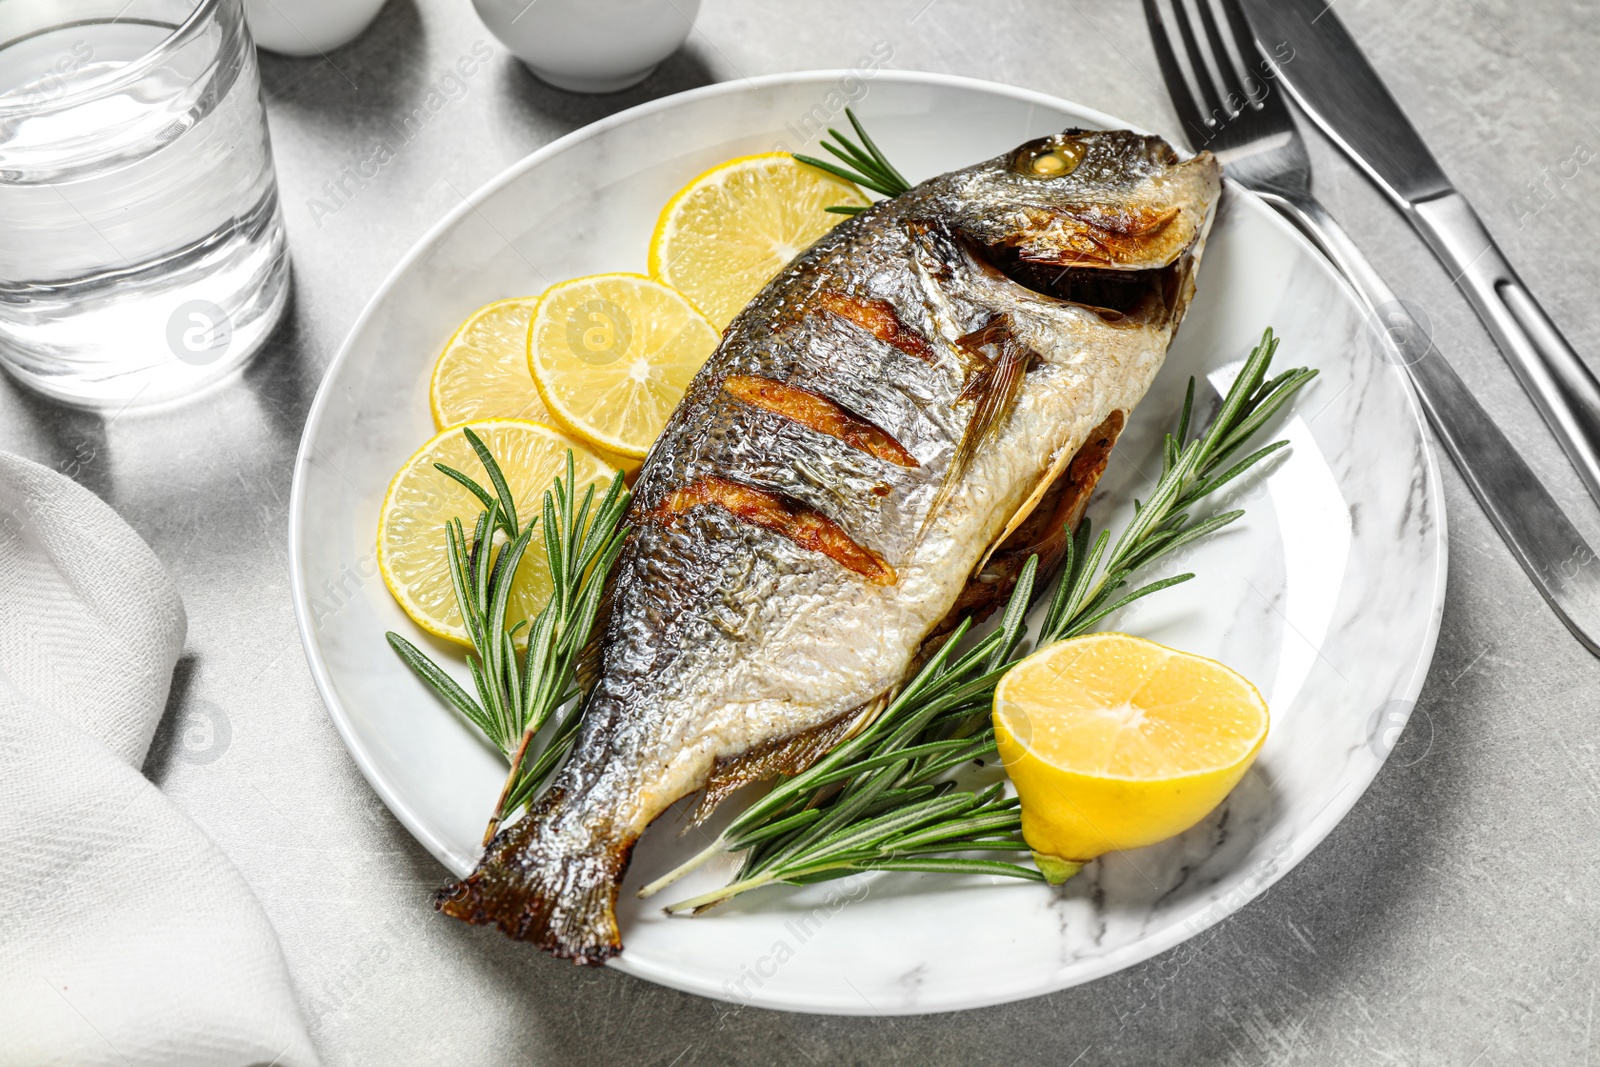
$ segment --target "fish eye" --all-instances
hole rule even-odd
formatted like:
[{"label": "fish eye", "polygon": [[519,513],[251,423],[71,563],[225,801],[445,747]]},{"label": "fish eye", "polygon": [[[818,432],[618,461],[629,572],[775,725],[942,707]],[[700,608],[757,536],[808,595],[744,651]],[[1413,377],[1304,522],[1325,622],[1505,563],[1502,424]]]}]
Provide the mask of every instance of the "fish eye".
[{"label": "fish eye", "polygon": [[1029,177],[1042,179],[1063,177],[1072,173],[1082,161],[1086,153],[1084,143],[1060,134],[1026,143],[1014,151],[1010,168],[1015,172]]}]

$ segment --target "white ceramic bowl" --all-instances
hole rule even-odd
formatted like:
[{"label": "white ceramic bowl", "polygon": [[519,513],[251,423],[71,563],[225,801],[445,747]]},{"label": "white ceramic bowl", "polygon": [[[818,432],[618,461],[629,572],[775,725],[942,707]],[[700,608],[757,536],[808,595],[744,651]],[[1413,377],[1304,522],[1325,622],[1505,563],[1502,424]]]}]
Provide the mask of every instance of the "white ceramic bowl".
[{"label": "white ceramic bowl", "polygon": [[640,82],[685,41],[698,11],[701,0],[473,0],[475,9],[491,32],[541,79],[565,90],[586,93],[604,93],[622,90]]},{"label": "white ceramic bowl", "polygon": [[[762,890],[696,919],[665,919],[658,907],[672,897],[638,901],[632,891],[703,845],[676,811],[662,817],[636,849],[619,910],[626,950],[612,965],[665,985],[766,1007],[853,1014],[946,1011],[1033,996],[1099,977],[1168,949],[1246,905],[1312,850],[1362,795],[1403,727],[1432,655],[1445,586],[1444,511],[1433,454],[1400,370],[1372,354],[1356,297],[1307,243],[1255,196],[1227,187],[1197,281],[1198,292],[1153,390],[1132,416],[1089,511],[1097,525],[1122,526],[1160,464],[1161,435],[1177,417],[1188,376],[1196,375],[1202,418],[1268,323],[1282,335],[1279,366],[1314,365],[1321,375],[1261,436],[1288,438],[1290,454],[1217,504],[1246,508],[1246,518],[1155,572],[1195,571],[1197,579],[1135,604],[1107,624],[1229,663],[1257,683],[1273,710],[1272,732],[1256,764],[1213,817],[1165,844],[1102,858],[1059,890],[983,877],[905,874],[863,876],[795,891]],[[555,280],[603,271],[641,270],[658,208],[688,178],[729,157],[786,147],[816,149],[805,137],[850,100],[890,158],[913,180],[972,163],[1066,126],[1122,125],[1107,115],[1026,90],[940,75],[832,70],[713,85],[622,112],[545,146],[477,192],[425,236],[381,287],[327,373],[307,422],[292,492],[290,562],[297,616],[315,681],[355,761],[393,813],[453,873],[474,865],[485,818],[504,779],[504,762],[395,658],[382,634],[395,629],[460,671],[460,654],[426,638],[400,611],[377,576],[372,542],[389,477],[433,431],[427,396],[436,353],[467,313],[494,299],[537,293]],[[730,872],[721,865],[680,882],[681,897],[710,889]]]}]

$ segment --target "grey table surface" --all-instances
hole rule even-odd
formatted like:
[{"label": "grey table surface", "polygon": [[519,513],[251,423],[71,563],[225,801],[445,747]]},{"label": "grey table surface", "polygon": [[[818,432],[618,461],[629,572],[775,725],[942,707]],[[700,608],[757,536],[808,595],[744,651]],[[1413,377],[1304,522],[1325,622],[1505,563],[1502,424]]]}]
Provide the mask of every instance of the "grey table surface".
[{"label": "grey table surface", "polygon": [[[1381,775],[1331,837],[1267,894],[1180,948],[1090,985],[1006,1007],[917,1018],[829,1018],[734,1008],[604,970],[576,970],[493,934],[439,918],[427,904],[444,873],[368,789],[329,722],[303,659],[287,589],[286,518],[295,446],[320,377],[359,312],[396,260],[464,194],[554,137],[648,98],[767,72],[850,65],[886,40],[894,67],[973,75],[1057,94],[1160,131],[1175,128],[1136,0],[706,1],[691,41],[639,87],[614,96],[577,97],[540,84],[490,37],[465,0],[390,0],[371,31],[324,59],[263,58],[265,93],[296,273],[287,319],[243,377],[202,402],[163,413],[102,417],[62,409],[0,384],[0,446],[69,473],[106,499],[145,537],[178,580],[189,614],[189,640],[146,772],[221,845],[255,889],[279,933],[313,1037],[327,1064],[1073,1063],[1078,1064],[1341,1063],[1594,1063],[1600,912],[1592,881],[1600,842],[1600,664],[1569,637],[1526,582],[1453,470],[1444,468],[1450,530],[1449,593],[1436,657],[1415,716]],[[1588,0],[1343,0],[1337,9],[1578,351],[1600,358],[1599,131],[1592,62],[1600,50],[1600,21]],[[1424,308],[1439,344],[1595,545],[1600,517],[1451,281],[1395,213],[1325,142],[1312,137],[1317,191],[1402,294]],[[368,156],[452,63],[483,39],[496,55],[447,109],[334,214],[311,210],[344,165]]]}]

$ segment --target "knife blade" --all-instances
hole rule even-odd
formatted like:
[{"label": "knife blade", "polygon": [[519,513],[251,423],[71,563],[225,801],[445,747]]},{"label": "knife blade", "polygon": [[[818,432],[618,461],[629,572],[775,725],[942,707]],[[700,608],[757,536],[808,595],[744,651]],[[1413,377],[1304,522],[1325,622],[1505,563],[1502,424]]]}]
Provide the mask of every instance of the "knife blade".
[{"label": "knife blade", "polygon": [[1470,203],[1456,191],[1405,114],[1326,0],[1243,0],[1261,52],[1273,65],[1275,74],[1304,111],[1398,207],[1450,273],[1469,300],[1595,500],[1600,503],[1600,382],[1563,336],[1509,264]]}]

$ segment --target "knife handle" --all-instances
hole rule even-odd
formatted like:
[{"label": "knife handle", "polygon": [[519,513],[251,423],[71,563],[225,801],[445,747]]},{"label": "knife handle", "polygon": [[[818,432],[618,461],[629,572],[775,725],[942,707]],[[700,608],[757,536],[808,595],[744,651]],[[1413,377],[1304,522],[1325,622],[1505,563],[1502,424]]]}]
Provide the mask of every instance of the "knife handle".
[{"label": "knife handle", "polygon": [[1408,206],[1407,215],[1448,269],[1473,306],[1595,500],[1600,503],[1600,382],[1577,354],[1510,266],[1470,203],[1460,193],[1452,192]]},{"label": "knife handle", "polygon": [[1590,652],[1600,656],[1600,574],[1596,555],[1512,445],[1469,392],[1457,374],[1341,226],[1313,198],[1263,193],[1264,197],[1293,221],[1350,281],[1390,348],[1385,349],[1406,371],[1437,436],[1515,558],[1558,617]]}]

